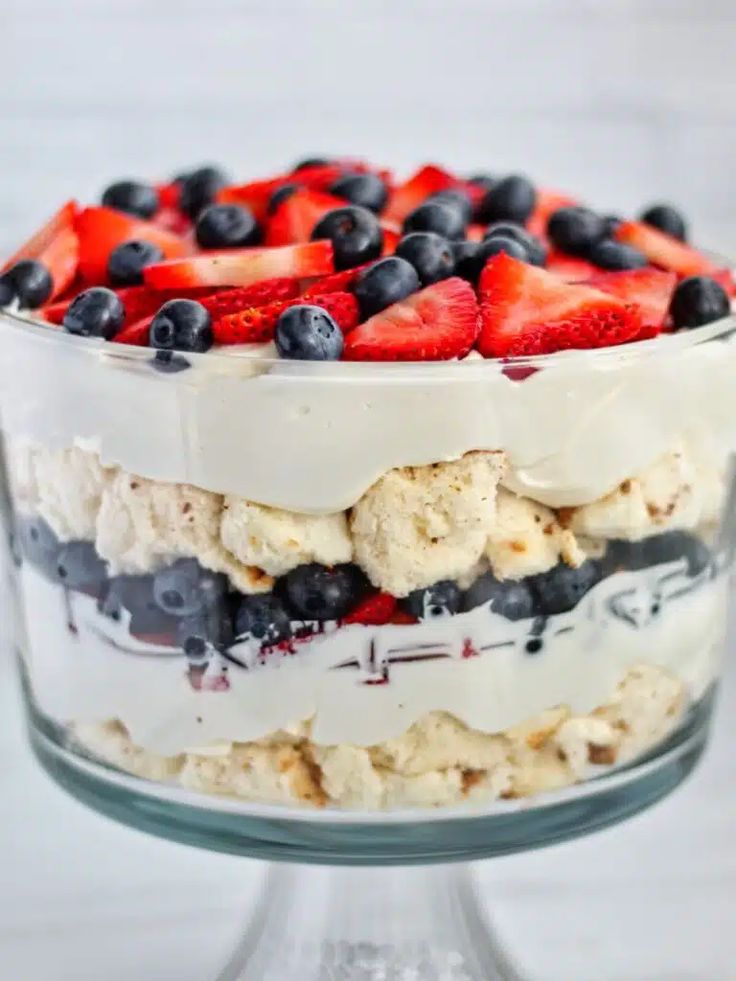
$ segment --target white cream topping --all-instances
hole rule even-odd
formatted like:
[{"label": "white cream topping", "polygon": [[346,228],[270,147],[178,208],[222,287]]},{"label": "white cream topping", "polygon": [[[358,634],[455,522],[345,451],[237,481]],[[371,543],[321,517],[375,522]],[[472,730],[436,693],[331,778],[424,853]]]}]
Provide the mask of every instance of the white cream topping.
[{"label": "white cream topping", "polygon": [[122,720],[135,744],[157,753],[170,754],[235,741],[249,741],[312,720],[311,737],[316,743],[369,745],[398,737],[428,712],[441,709],[482,732],[500,732],[557,705],[568,705],[574,714],[585,714],[606,701],[628,669],[639,662],[658,666],[684,683],[691,698],[699,698],[716,675],[725,632],[728,577],[688,579],[679,561],[637,573],[618,573],[602,581],[569,613],[551,617],[542,633],[542,650],[531,654],[526,647],[534,632],[531,620],[512,623],[483,606],[467,613],[414,625],[348,626],[295,646],[294,653],[273,652],[260,660],[244,641],[230,651],[246,667],[229,664],[215,652],[203,667],[202,690],[194,690],[187,676],[187,662],[182,654],[134,640],[125,627],[99,615],[91,598],[76,593],[69,597],[77,634],[70,632],[63,590],[47,582],[27,564],[21,571],[28,621],[28,661],[33,688],[41,708],[57,721],[89,723],[114,718]]},{"label": "white cream topping", "polygon": [[[581,505],[596,500],[667,452],[679,439],[718,460],[736,444],[736,343],[696,343],[694,331],[603,352],[570,352],[542,360],[542,369],[519,381],[505,375],[497,364],[476,359],[437,365],[306,364],[263,360],[271,351],[266,344],[232,355],[193,356],[191,368],[172,375],[153,371],[150,352],[59,335],[54,328],[25,325],[6,316],[0,353],[0,413],[4,429],[13,435],[57,449],[76,445],[99,452],[102,462],[156,480],[186,483],[276,507],[308,513],[332,513],[352,506],[377,479],[394,467],[453,460],[474,449],[505,450],[511,467],[503,483],[514,491],[553,507]],[[699,328],[696,339],[705,340],[724,331],[724,324]]]}]

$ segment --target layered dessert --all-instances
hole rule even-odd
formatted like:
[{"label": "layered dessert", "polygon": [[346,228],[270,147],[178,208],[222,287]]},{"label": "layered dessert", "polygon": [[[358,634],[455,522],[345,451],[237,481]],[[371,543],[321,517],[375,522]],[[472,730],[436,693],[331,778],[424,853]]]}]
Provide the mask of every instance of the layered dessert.
[{"label": "layered dessert", "polygon": [[732,533],[728,503],[735,420],[730,270],[686,243],[685,221],[672,206],[653,206],[634,222],[602,214],[518,176],[461,178],[433,165],[400,182],[386,170],[343,159],[308,161],[274,178],[236,185],[214,168],[202,168],[162,185],[118,181],[90,208],[69,202],[9,261],[0,280],[4,336],[0,359],[9,541],[23,614],[18,640],[36,707],[63,730],[72,748],[147,779],[258,801],[364,809],[447,805],[535,795],[597,776],[652,752],[678,730],[713,686],[723,643]]}]

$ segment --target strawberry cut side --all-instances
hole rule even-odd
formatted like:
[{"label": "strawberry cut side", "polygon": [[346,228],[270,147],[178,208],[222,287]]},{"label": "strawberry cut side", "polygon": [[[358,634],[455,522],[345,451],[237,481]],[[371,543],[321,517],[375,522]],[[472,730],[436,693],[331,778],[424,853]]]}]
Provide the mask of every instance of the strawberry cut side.
[{"label": "strawberry cut side", "polygon": [[640,332],[636,339],[641,340],[653,337],[665,329],[671,300],[677,283],[676,273],[650,267],[625,271],[598,271],[587,281],[587,285],[617,297],[627,303],[635,303],[640,311],[642,326]]},{"label": "strawberry cut side", "polygon": [[388,593],[378,593],[368,596],[363,600],[349,613],[341,621],[341,625],[360,624],[365,625],[380,626],[391,622],[397,607],[397,600]]},{"label": "strawberry cut side", "polygon": [[224,187],[217,192],[215,200],[219,203],[229,203],[248,206],[259,221],[264,221],[267,216],[267,209],[272,194],[291,179],[286,176],[278,176],[278,177],[255,181],[244,184]]},{"label": "strawberry cut side", "polygon": [[463,356],[472,348],[478,333],[479,324],[477,299],[471,285],[456,276],[430,286],[382,311],[354,329],[345,340],[344,359],[355,361],[392,361],[443,360]]},{"label": "strawberry cut side", "polygon": [[236,249],[154,264],[144,269],[144,281],[155,288],[164,289],[197,286],[248,286],[278,277],[300,278],[325,275],[334,271],[332,243],[327,240],[268,249]]},{"label": "strawberry cut side", "polygon": [[51,299],[58,297],[68,288],[76,277],[79,260],[79,239],[73,227],[78,210],[77,202],[69,201],[60,208],[3,266],[3,272],[22,259],[31,259],[42,263],[51,275],[53,284]]},{"label": "strawberry cut side", "polygon": [[553,273],[565,281],[571,283],[587,281],[600,269],[585,259],[552,250],[549,254],[546,263],[547,270]]},{"label": "strawberry cut side", "polygon": [[268,223],[265,244],[269,246],[278,246],[309,241],[313,229],[325,214],[346,204],[343,199],[323,192],[304,188],[296,191],[279,206]]},{"label": "strawberry cut side", "polygon": [[85,208],[76,218],[76,229],[80,242],[79,270],[86,282],[93,284],[105,283],[107,279],[107,265],[110,254],[116,246],[125,241],[140,239],[154,243],[160,247],[165,257],[171,259],[186,255],[191,251],[190,245],[181,237],[163,229],[152,223],[103,206]]},{"label": "strawberry cut side", "polygon": [[490,260],[481,274],[480,287],[482,325],[478,347],[485,357],[538,355],[574,348],[595,348],[619,344],[635,339],[641,330],[641,319],[637,308],[588,286],[567,284],[546,270],[534,267],[501,253]]},{"label": "strawberry cut side", "polygon": [[271,302],[291,299],[297,296],[299,292],[299,281],[293,278],[279,277],[249,286],[230,289],[222,289],[205,297],[200,298],[199,302],[209,311],[213,321],[225,316],[253,307],[263,306]]},{"label": "strawberry cut side", "polygon": [[361,272],[369,267],[372,263],[365,263],[359,266],[310,281],[303,289],[302,296],[306,298],[311,296],[322,295],[333,292],[342,292],[350,289]]},{"label": "strawberry cut side", "polygon": [[620,223],[614,234],[617,240],[640,250],[652,264],[676,273],[681,277],[700,275],[709,276],[717,280],[730,295],[734,295],[735,285],[731,271],[719,266],[696,249],[653,227],[640,222],[629,221]]},{"label": "strawberry cut side", "polygon": [[408,214],[430,195],[449,188],[457,184],[457,179],[447,171],[435,165],[430,164],[422,167],[410,178],[403,184],[396,187],[391,193],[382,217],[387,220],[401,224]]},{"label": "strawberry cut side", "polygon": [[[302,305],[305,301],[303,296],[289,300],[277,301],[258,307],[253,307],[220,317],[213,323],[213,333],[216,344],[224,345],[267,342],[273,338],[278,319],[283,311],[294,305]],[[347,333],[357,326],[359,315],[356,297],[349,293],[331,293],[324,296],[316,296],[309,300],[310,304],[322,307],[334,318],[343,333]]]},{"label": "strawberry cut side", "polygon": [[112,339],[115,343],[127,344],[135,346],[149,346],[149,341],[150,325],[154,318],[154,313],[122,328]]}]

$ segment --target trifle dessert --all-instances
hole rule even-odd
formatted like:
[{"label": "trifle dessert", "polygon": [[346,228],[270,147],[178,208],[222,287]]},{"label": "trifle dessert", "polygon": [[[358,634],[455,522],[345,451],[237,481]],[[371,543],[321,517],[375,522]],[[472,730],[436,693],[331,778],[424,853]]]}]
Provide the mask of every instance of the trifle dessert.
[{"label": "trifle dessert", "polygon": [[671,205],[652,205],[634,221],[594,211],[571,196],[537,186],[521,175],[463,177],[431,164],[407,178],[355,159],[311,159],[275,177],[238,184],[211,166],[160,183],[117,181],[93,207],[68,202],[8,261],[0,280],[3,340],[0,349],[7,531],[22,611],[16,638],[35,707],[76,751],[146,779],[261,802],[362,809],[452,805],[533,796],[596,777],[655,753],[711,695],[723,643],[730,560],[729,463],[736,440],[730,269],[688,243],[683,217]]}]

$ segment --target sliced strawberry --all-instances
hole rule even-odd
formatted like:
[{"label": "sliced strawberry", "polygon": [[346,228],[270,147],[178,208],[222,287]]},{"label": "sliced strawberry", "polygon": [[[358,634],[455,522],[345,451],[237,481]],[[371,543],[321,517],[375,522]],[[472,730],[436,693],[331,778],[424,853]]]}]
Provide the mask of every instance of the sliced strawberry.
[{"label": "sliced strawberry", "polygon": [[[220,317],[213,323],[213,335],[216,343],[225,345],[251,343],[262,343],[272,339],[278,319],[282,312],[292,306],[305,303],[303,296],[289,300],[277,301],[258,307],[253,307]],[[308,301],[312,304],[321,307],[331,314],[344,333],[353,329],[358,323],[359,315],[357,300],[351,293],[332,293],[327,295],[313,297]]]},{"label": "sliced strawberry", "polygon": [[230,203],[246,205],[260,222],[267,218],[267,207],[273,192],[291,180],[288,176],[278,176],[245,184],[228,186],[221,189],[217,192],[216,201],[222,203]]},{"label": "sliced strawberry", "polygon": [[390,623],[398,625],[409,625],[418,623],[418,618],[409,613],[405,610],[397,607],[391,618]]},{"label": "sliced strawberry", "polygon": [[346,360],[386,361],[441,360],[462,356],[470,350],[478,334],[479,322],[477,301],[471,285],[456,276],[430,286],[382,311],[354,329],[346,338],[344,356]]},{"label": "sliced strawberry", "polygon": [[486,226],[478,224],[472,224],[467,227],[466,237],[469,241],[478,243],[482,242],[485,236]]},{"label": "sliced strawberry", "polygon": [[640,222],[628,221],[620,224],[614,234],[616,239],[640,250],[653,264],[676,273],[681,277],[704,275],[717,279],[730,295],[734,295],[734,282],[730,270],[720,267],[694,248],[671,236],[651,226]]},{"label": "sliced strawberry", "polygon": [[315,226],[325,214],[346,204],[343,199],[320,191],[303,188],[296,191],[280,204],[268,223],[265,244],[269,246],[276,246],[308,242]]},{"label": "sliced strawberry", "polygon": [[159,198],[160,208],[178,209],[181,190],[181,182],[168,182],[166,183],[160,183],[155,185]]},{"label": "sliced strawberry", "polygon": [[79,241],[73,226],[78,209],[76,202],[70,201],[64,205],[4,264],[3,271],[22,259],[32,259],[42,263],[51,275],[53,286],[51,299],[58,297],[70,286],[77,273],[79,258]]},{"label": "sliced strawberry", "polygon": [[404,183],[396,187],[392,192],[383,213],[385,219],[401,224],[408,214],[430,195],[449,188],[457,183],[456,178],[445,170],[434,165],[425,165]]},{"label": "sliced strawberry", "polygon": [[578,201],[565,193],[550,189],[537,188],[537,196],[534,210],[526,223],[527,230],[545,240],[548,221],[552,213],[560,208],[577,205]]},{"label": "sliced strawberry", "polygon": [[606,293],[617,297],[627,303],[633,303],[637,305],[641,314],[642,328],[636,339],[640,340],[656,336],[665,326],[673,293],[677,283],[677,277],[675,273],[650,267],[624,271],[598,271],[588,280],[586,284]]},{"label": "sliced strawberry", "polygon": [[144,270],[145,283],[160,289],[173,289],[194,286],[247,286],[278,277],[303,278],[328,274],[334,271],[333,249],[330,241],[317,241],[303,244],[270,248],[236,249],[154,264]]},{"label": "sliced strawberry", "polygon": [[183,236],[190,234],[192,230],[192,224],[188,217],[176,208],[161,207],[154,215],[151,220],[153,224],[162,229],[176,235]]},{"label": "sliced strawberry", "polygon": [[371,265],[371,263],[365,263],[359,266],[310,281],[301,291],[304,298],[311,296],[322,295],[333,292],[342,292],[350,289],[360,273]]},{"label": "sliced strawberry", "polygon": [[586,281],[596,273],[600,271],[595,265],[584,259],[551,250],[548,256],[546,266],[548,270],[567,282],[573,283]]},{"label": "sliced strawberry", "polygon": [[80,243],[79,269],[84,279],[89,283],[104,283],[107,278],[107,265],[110,254],[118,244],[133,239],[142,239],[158,245],[166,257],[171,259],[186,255],[190,252],[190,245],[180,237],[160,228],[152,222],[142,220],[107,207],[86,207],[77,217],[76,228]]},{"label": "sliced strawberry", "polygon": [[113,341],[117,343],[127,344],[137,346],[148,346],[150,326],[155,315],[149,315],[125,327],[121,330],[113,337]]},{"label": "sliced strawberry", "polygon": [[401,230],[392,222],[383,220],[380,222],[383,233],[383,238],[382,257],[389,256],[394,254],[399,241],[401,237]]},{"label": "sliced strawberry", "polygon": [[208,309],[213,320],[253,307],[262,306],[270,302],[286,300],[296,297],[299,293],[299,280],[282,277],[268,280],[249,286],[230,289],[222,289],[198,300]]},{"label": "sliced strawberry", "polygon": [[39,256],[59,233],[68,228],[73,227],[75,219],[79,209],[75,201],[71,200],[66,203],[27,241],[6,261],[2,268],[3,272],[22,259],[33,259]]},{"label": "sliced strawberry", "polygon": [[591,287],[564,283],[558,276],[500,253],[489,261],[481,274],[480,287],[482,325],[478,348],[487,357],[538,355],[571,348],[594,348],[619,344],[635,339],[642,327],[638,309]]},{"label": "sliced strawberry", "polygon": [[357,624],[379,626],[390,622],[396,610],[397,600],[389,594],[383,593],[377,593],[364,598],[342,621],[342,625]]}]

